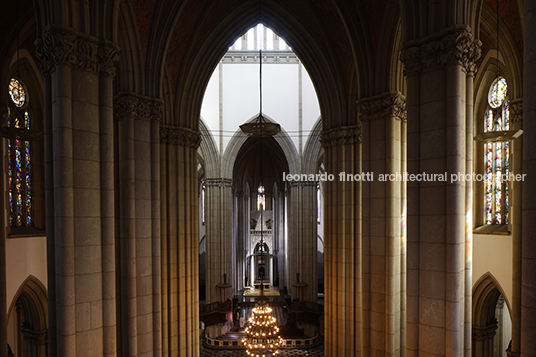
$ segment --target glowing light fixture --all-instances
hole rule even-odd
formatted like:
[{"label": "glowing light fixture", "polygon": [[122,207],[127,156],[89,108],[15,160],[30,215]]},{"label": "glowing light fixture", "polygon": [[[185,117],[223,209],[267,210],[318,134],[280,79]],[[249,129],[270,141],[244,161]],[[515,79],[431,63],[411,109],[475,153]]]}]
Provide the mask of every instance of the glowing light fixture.
[{"label": "glowing light fixture", "polygon": [[279,335],[279,329],[276,324],[276,318],[272,316],[272,309],[267,305],[265,300],[261,298],[257,303],[257,305],[253,310],[253,316],[248,320],[249,324],[245,329],[246,337],[242,341],[246,348],[246,352],[249,356],[256,357],[262,357],[275,356],[279,354],[278,348],[282,345],[283,340]]}]

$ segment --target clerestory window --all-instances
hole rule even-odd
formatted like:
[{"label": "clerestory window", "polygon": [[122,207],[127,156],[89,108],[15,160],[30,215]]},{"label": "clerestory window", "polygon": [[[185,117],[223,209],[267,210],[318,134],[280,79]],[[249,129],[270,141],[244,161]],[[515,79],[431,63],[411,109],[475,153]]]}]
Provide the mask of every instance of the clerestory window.
[{"label": "clerestory window", "polygon": [[7,124],[10,134],[7,141],[8,145],[8,190],[10,214],[10,225],[15,227],[24,226],[34,226],[32,207],[33,200],[32,177],[32,163],[30,137],[30,130],[32,125],[28,102],[28,94],[22,82],[16,78],[12,78],[9,83],[8,89],[9,97],[9,101],[7,109]]}]

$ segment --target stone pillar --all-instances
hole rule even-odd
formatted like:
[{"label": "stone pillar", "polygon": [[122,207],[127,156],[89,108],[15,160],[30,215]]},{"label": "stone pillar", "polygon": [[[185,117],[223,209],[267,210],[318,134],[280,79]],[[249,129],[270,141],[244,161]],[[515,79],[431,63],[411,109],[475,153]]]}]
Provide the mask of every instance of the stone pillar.
[{"label": "stone pillar", "polygon": [[199,356],[199,335],[198,258],[198,205],[197,182],[197,151],[200,141],[200,133],[190,129],[177,127],[160,126],[160,152],[161,204],[162,222],[161,226],[162,246],[162,353],[164,357],[173,356]]},{"label": "stone pillar", "polygon": [[[324,313],[325,323],[325,356],[362,356],[362,212],[361,199],[362,183],[357,181],[342,181],[337,177],[332,181],[326,181],[325,202],[325,309]],[[337,128],[323,132],[321,141],[325,151],[326,172],[336,175],[340,172],[351,173],[361,173],[361,125]]]},{"label": "stone pillar", "polygon": [[236,228],[233,239],[236,243],[236,266],[233,270],[235,278],[235,285],[232,290],[237,293],[244,290],[247,265],[247,255],[248,253],[246,247],[247,236],[249,231],[248,212],[247,195],[242,192],[238,192],[234,194],[235,202],[233,212],[236,222]]},{"label": "stone pillar", "polygon": [[[521,335],[521,306],[522,284],[522,209],[523,183],[520,181],[511,181],[511,201],[510,222],[512,234],[512,296],[511,300],[512,338],[512,343],[507,351],[508,357],[517,357],[520,355]],[[516,175],[523,173],[523,141],[526,134],[511,142],[512,152],[511,157],[512,173]],[[510,102],[510,111],[511,129],[516,130],[523,129],[523,99],[519,98]]]},{"label": "stone pillar", "polygon": [[[474,221],[473,223],[474,210],[473,199],[474,195],[473,190],[474,182],[471,180],[465,183],[465,201],[466,209],[465,232],[465,262],[465,284],[464,288],[465,292],[464,321],[464,357],[471,357],[472,335],[472,273],[473,235]],[[466,89],[465,108],[466,111],[465,116],[466,123],[465,124],[465,172],[471,174],[475,171],[474,158],[474,107],[473,103],[474,93],[473,93],[475,66],[466,66],[465,89]]]},{"label": "stone pillar", "polygon": [[162,103],[139,95],[123,93],[115,99],[115,115],[118,141],[117,146],[119,201],[119,254],[120,258],[119,273],[121,280],[120,290],[121,294],[120,307],[121,323],[120,332],[122,336],[121,355],[126,356],[133,356],[150,353],[156,355],[161,355],[161,317],[160,313],[161,289],[159,215],[159,124],[162,114]]},{"label": "stone pillar", "polygon": [[274,249],[273,253],[274,257],[274,285],[278,286],[282,290],[285,285],[284,278],[284,269],[282,265],[286,251],[282,249],[284,237],[284,232],[282,228],[284,213],[283,207],[281,202],[284,198],[282,190],[273,193],[273,219],[274,223],[273,228],[273,239],[274,243],[273,247]]},{"label": "stone pillar", "polygon": [[526,174],[523,184],[522,244],[521,301],[521,356],[533,356],[536,350],[536,239],[534,239],[534,233],[536,229],[536,93],[533,88],[536,77],[536,39],[533,35],[536,31],[536,0],[524,0],[524,58],[523,83],[524,100],[523,109],[523,174]]},{"label": "stone pillar", "polygon": [[482,357],[492,356],[494,352],[493,348],[494,340],[498,326],[496,321],[486,326],[472,326],[472,330],[473,356]]},{"label": "stone pillar", "polygon": [[297,299],[316,303],[318,299],[317,295],[318,291],[317,244],[316,200],[316,188],[317,182],[305,181],[300,181],[296,182],[290,182],[290,191],[291,217],[290,221],[291,229],[291,233],[289,241],[288,253],[291,257],[290,264],[290,279],[289,284],[292,299]]},{"label": "stone pillar", "polygon": [[206,231],[205,235],[206,239],[206,303],[208,304],[220,301],[224,302],[228,299],[232,300],[232,288],[231,281],[233,272],[232,247],[232,180],[223,178],[205,178],[205,184],[206,214],[205,225]]},{"label": "stone pillar", "polygon": [[401,218],[403,214],[402,198],[405,188],[402,167],[402,123],[406,120],[405,99],[400,93],[388,93],[377,97],[363,99],[358,102],[358,109],[365,134],[364,145],[369,156],[367,172],[373,172],[375,176],[373,180],[363,182],[367,187],[368,216],[371,222],[363,243],[367,263],[363,266],[364,292],[364,313],[369,321],[364,328],[365,345],[371,355],[399,356],[401,352],[401,342],[405,326],[401,325],[402,317],[401,297],[402,293],[401,275],[402,261],[401,248],[403,222]]},{"label": "stone pillar", "polygon": [[493,350],[494,356],[503,356],[507,346],[503,345],[504,316],[504,311],[505,301],[503,297],[499,296],[496,307],[495,314],[496,319],[498,328],[497,327],[495,339],[494,337],[493,342]]},{"label": "stone pillar", "polygon": [[480,56],[479,43],[468,30],[454,29],[438,37],[429,39],[419,45],[411,44],[403,50],[402,57],[407,75],[408,95],[408,174],[445,175],[441,176],[416,177],[408,183],[408,317],[407,356],[462,356],[466,349],[466,248],[466,216],[470,207],[466,201],[467,190],[464,180],[454,180],[451,175],[466,174],[467,135],[466,124],[468,106],[472,108],[472,99],[466,95],[467,74],[474,71],[474,61]]},{"label": "stone pillar", "polygon": [[36,42],[37,53],[41,60],[45,81],[45,132],[46,154],[47,222],[49,304],[49,319],[50,356],[116,356],[115,317],[115,260],[113,196],[113,132],[112,79],[115,74],[113,62],[118,59],[118,48],[113,44],[86,34],[79,33],[68,27],[49,26],[41,39]]}]

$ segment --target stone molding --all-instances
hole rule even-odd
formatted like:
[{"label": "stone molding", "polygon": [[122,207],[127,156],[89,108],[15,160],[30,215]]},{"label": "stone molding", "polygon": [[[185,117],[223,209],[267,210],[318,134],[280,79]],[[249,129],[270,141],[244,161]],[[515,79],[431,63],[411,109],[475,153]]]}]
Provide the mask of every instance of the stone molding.
[{"label": "stone molding", "polygon": [[492,339],[495,335],[498,327],[497,323],[493,323],[493,324],[487,326],[481,327],[483,326],[477,326],[473,325],[472,328],[472,340],[482,341],[486,341]]},{"label": "stone molding", "polygon": [[460,64],[466,73],[476,73],[476,62],[481,54],[481,42],[473,37],[472,33],[466,30],[448,33],[438,39],[432,39],[421,44],[404,48],[401,52],[400,59],[404,64],[404,72],[406,75],[411,74],[416,74],[426,70],[442,67],[455,63]]},{"label": "stone molding", "polygon": [[232,179],[220,178],[207,178],[203,180],[206,187],[228,188],[232,187],[233,181]]},{"label": "stone molding", "polygon": [[522,123],[523,121],[523,98],[518,98],[520,99],[512,100],[509,105],[510,111],[510,119],[512,123]]},{"label": "stone molding", "polygon": [[164,106],[161,100],[144,97],[133,94],[121,94],[114,98],[114,119],[121,120],[128,116],[131,116],[135,119],[139,120],[160,122],[163,117],[163,112]]},{"label": "stone molding", "polygon": [[290,187],[305,187],[312,186],[317,187],[315,186],[319,183],[316,181],[290,181],[290,180],[286,182],[288,182]]},{"label": "stone molding", "polygon": [[195,131],[191,129],[180,127],[160,126],[160,139],[161,143],[184,146],[185,147],[191,147],[196,149],[199,147],[201,140],[201,136],[200,132]]},{"label": "stone molding", "polygon": [[390,93],[377,97],[362,99],[357,102],[357,109],[361,122],[367,121],[371,121],[379,119],[386,119],[392,117],[398,120],[407,121],[406,100],[405,96],[398,92]]},{"label": "stone molding", "polygon": [[362,138],[361,125],[359,124],[357,125],[337,128],[322,132],[320,140],[323,148],[335,147],[336,146],[345,145],[358,144],[362,142]]},{"label": "stone molding", "polygon": [[100,41],[96,38],[92,36],[79,34],[73,30],[62,27],[48,27],[42,37],[35,42],[37,57],[42,61],[41,70],[43,74],[50,73],[54,71],[56,65],[62,64],[66,64],[75,69],[79,69],[88,70],[97,74],[107,75],[112,77],[116,75],[115,62],[119,60],[119,47],[112,43]]}]

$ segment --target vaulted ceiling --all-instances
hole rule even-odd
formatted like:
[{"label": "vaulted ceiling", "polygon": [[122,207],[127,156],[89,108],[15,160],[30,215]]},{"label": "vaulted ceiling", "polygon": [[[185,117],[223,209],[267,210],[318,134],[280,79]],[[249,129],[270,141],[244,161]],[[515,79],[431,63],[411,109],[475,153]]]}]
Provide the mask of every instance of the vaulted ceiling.
[{"label": "vaulted ceiling", "polygon": [[[292,0],[240,0],[123,0],[113,4],[118,8],[120,21],[130,33],[128,39],[121,39],[123,54],[130,56],[127,51],[131,50],[139,57],[138,86],[118,86],[116,90],[130,90],[141,87],[140,93],[152,97],[163,97],[162,88],[167,86],[177,121],[186,120],[195,121],[208,78],[227,48],[239,36],[260,20],[285,39],[302,60],[311,75],[320,99],[320,105],[332,114],[337,125],[345,125],[344,118],[355,116],[355,101],[359,98],[375,95],[391,90],[403,90],[403,83],[394,84],[390,74],[398,57],[400,18],[399,6],[404,0],[347,1],[343,0]],[[36,29],[36,17],[43,19],[45,15],[36,15],[37,11],[44,11],[44,0],[4,1],[0,15],[0,35],[4,38],[0,63],[4,69],[10,65],[9,52],[15,48],[17,29],[21,35],[18,42],[35,58],[34,42],[39,33]],[[503,40],[509,38],[521,56],[523,50],[522,17],[521,0],[499,0],[500,25],[507,31],[501,34]],[[498,0],[482,0],[482,23],[488,21],[487,31],[481,25],[482,57],[491,49],[496,48],[496,35],[492,30]],[[53,2],[63,11],[75,11],[75,2],[65,0]],[[86,24],[97,21],[87,14]],[[412,3],[421,4],[421,0]]]}]

